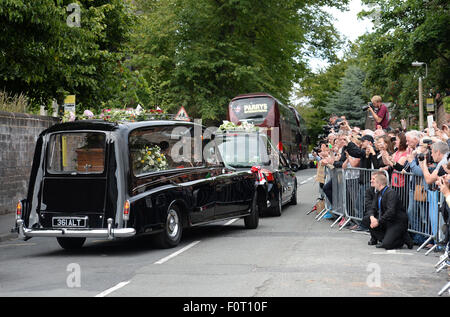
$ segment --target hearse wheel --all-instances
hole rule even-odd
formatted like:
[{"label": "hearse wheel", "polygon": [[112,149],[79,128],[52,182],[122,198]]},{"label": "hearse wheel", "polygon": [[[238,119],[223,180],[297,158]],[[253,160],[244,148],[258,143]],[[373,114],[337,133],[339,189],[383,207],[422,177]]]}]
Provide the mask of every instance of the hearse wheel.
[{"label": "hearse wheel", "polygon": [[174,247],[178,245],[181,239],[182,233],[182,217],[181,212],[178,206],[172,204],[167,212],[166,217],[166,222],[165,220],[163,231],[157,234],[154,241],[159,248],[170,248]]},{"label": "hearse wheel", "polygon": [[249,216],[244,217],[244,220],[245,228],[250,229],[255,229],[258,227],[259,223],[259,208],[258,195],[256,190],[255,193],[252,204],[251,212]]},{"label": "hearse wheel", "polygon": [[67,250],[73,250],[78,249],[82,247],[86,240],[86,238],[74,237],[59,237],[58,236],[57,241],[61,247]]}]

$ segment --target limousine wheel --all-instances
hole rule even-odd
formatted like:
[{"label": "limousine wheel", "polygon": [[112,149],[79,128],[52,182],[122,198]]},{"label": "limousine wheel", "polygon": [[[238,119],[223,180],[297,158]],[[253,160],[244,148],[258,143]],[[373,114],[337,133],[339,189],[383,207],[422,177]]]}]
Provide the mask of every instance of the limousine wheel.
[{"label": "limousine wheel", "polygon": [[276,204],[271,210],[271,215],[274,216],[278,217],[281,216],[282,212],[282,197],[281,190],[279,190],[278,194],[278,198]]},{"label": "limousine wheel", "polygon": [[86,238],[63,238],[59,237],[58,236],[57,241],[61,247],[67,250],[71,250],[78,249],[82,247],[86,240]]},{"label": "limousine wheel", "polygon": [[292,197],[290,203],[292,205],[297,205],[297,181],[295,181],[294,189],[293,192]]},{"label": "limousine wheel", "polygon": [[252,205],[252,209],[250,215],[244,217],[244,223],[246,228],[249,229],[255,229],[258,227],[259,223],[259,206],[257,193],[255,193],[255,194]]},{"label": "limousine wheel", "polygon": [[163,231],[155,236],[155,242],[158,247],[163,248],[169,248],[174,247],[178,245],[181,239],[182,233],[182,224],[181,211],[177,206],[173,205],[168,209],[166,220]]}]

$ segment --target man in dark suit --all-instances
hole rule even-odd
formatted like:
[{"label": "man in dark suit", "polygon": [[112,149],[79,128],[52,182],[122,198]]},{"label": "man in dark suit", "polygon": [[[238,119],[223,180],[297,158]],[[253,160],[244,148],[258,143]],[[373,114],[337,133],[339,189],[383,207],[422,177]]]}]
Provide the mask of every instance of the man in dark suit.
[{"label": "man in dark suit", "polygon": [[[405,210],[396,192],[387,186],[387,178],[383,172],[376,172],[374,183],[377,194],[373,202],[370,212],[370,226],[369,230],[371,235],[371,239],[368,244],[371,245],[376,245],[377,248],[393,249],[400,248],[406,243],[410,250],[413,246],[413,242],[408,233],[408,218]],[[382,242],[378,244],[379,240]]]}]

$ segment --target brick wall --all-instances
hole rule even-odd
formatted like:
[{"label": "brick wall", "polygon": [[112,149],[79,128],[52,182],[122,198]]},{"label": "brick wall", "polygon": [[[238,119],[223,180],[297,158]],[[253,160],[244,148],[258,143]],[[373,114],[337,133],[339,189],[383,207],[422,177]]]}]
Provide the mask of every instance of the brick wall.
[{"label": "brick wall", "polygon": [[28,184],[36,141],[40,133],[47,128],[59,122],[58,118],[17,113],[0,112],[0,214],[15,212],[15,206],[18,200],[25,198],[28,188]]}]

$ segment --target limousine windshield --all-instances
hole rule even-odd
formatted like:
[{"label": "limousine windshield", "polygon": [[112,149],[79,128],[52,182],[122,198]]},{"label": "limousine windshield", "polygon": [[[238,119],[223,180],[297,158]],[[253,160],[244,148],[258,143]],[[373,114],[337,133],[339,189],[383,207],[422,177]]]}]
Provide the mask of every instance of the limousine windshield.
[{"label": "limousine windshield", "polygon": [[52,174],[75,174],[82,173],[87,174],[94,173],[103,173],[104,169],[106,136],[105,133],[95,132],[69,132],[65,133],[60,133],[52,134],[49,141],[47,149],[47,171]]},{"label": "limousine windshield", "polygon": [[251,167],[254,165],[261,165],[266,166],[272,164],[270,159],[271,155],[270,149],[271,150],[270,142],[265,136],[258,134],[236,133],[237,134],[229,133],[217,137],[217,144],[225,164],[232,167]]}]

